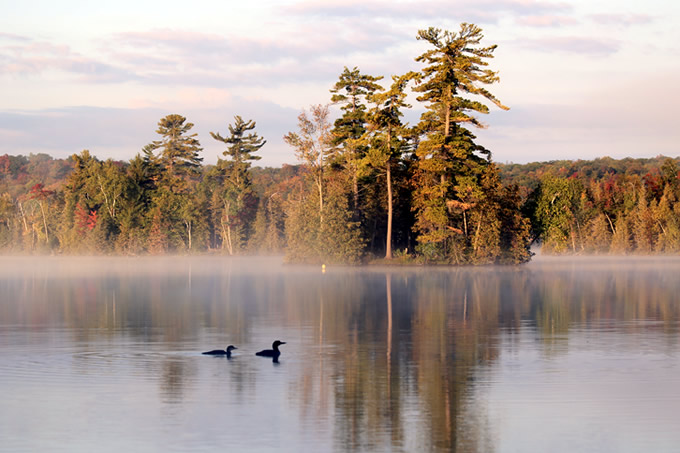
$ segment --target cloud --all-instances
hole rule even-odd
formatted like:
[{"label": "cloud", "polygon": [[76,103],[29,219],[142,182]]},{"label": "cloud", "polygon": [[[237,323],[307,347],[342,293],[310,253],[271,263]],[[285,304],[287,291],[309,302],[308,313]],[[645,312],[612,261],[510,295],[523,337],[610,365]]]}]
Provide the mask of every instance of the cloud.
[{"label": "cloud", "polygon": [[575,18],[567,16],[551,15],[529,15],[520,17],[516,20],[519,25],[534,27],[560,27],[568,25],[575,25],[579,23]]},{"label": "cloud", "polygon": [[360,0],[343,1],[337,0],[318,2],[309,0],[300,2],[283,8],[287,13],[306,16],[327,17],[348,17],[357,18],[410,20],[433,20],[440,21],[444,18],[455,17],[463,21],[486,23],[495,23],[509,14],[518,15],[528,15],[570,11],[572,7],[567,3],[535,0],[479,0],[475,2],[457,2],[453,4],[449,1],[409,1],[397,2],[384,0],[380,1],[367,2]]},{"label": "cloud", "polygon": [[639,25],[651,23],[656,19],[654,17],[646,14],[617,14],[609,13],[607,14],[596,14],[588,16],[596,23],[602,25],[615,25],[624,26]]},{"label": "cloud", "polygon": [[115,34],[102,43],[102,54],[107,55],[106,61],[117,67],[120,73],[134,75],[131,79],[145,83],[183,85],[197,85],[217,87],[251,85],[279,85],[287,83],[298,83],[302,80],[310,82],[333,80],[345,65],[352,66],[353,61],[366,54],[378,54],[373,60],[379,60],[389,53],[390,49],[406,40],[416,40],[411,36],[395,30],[391,25],[379,25],[368,27],[355,23],[348,24],[341,21],[330,24],[316,23],[301,25],[290,31],[271,37],[254,35],[246,37],[167,29]]},{"label": "cloud", "polygon": [[[489,124],[489,129],[477,131],[480,143],[492,150],[494,159],[501,162],[524,162],[563,158],[568,159],[590,159],[607,155],[618,158],[627,157],[652,157],[658,155],[677,155],[680,141],[680,130],[676,127],[674,112],[680,100],[680,92],[670,92],[665,88],[680,75],[676,72],[641,79],[632,78],[624,82],[612,81],[587,95],[581,95],[571,100],[572,104],[515,104],[510,111],[494,113],[485,118]],[[644,110],[653,113],[640,115],[640,105],[645,105]],[[639,86],[645,86],[647,90],[640,90]]]},{"label": "cloud", "polygon": [[582,37],[567,36],[563,37],[552,37],[525,39],[516,42],[518,46],[542,52],[548,52],[552,53],[556,52],[577,54],[592,57],[600,57],[612,55],[620,50],[620,42],[609,38],[604,38],[603,39]]},{"label": "cloud", "polygon": [[0,74],[31,76],[39,75],[49,71],[59,71],[76,75],[81,82],[112,82],[128,80],[134,76],[113,65],[73,52],[69,46],[53,44],[43,41],[36,41],[28,39],[14,39],[12,44],[0,45]]},{"label": "cloud", "polygon": [[3,32],[0,32],[0,41],[13,41],[26,42],[31,40],[32,39],[25,36],[14,34],[7,33]]}]

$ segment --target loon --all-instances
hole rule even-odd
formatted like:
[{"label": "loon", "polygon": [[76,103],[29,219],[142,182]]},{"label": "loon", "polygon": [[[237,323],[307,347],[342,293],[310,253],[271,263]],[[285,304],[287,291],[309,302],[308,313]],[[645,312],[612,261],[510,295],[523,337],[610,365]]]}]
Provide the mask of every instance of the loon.
[{"label": "loon", "polygon": [[222,356],[226,356],[227,358],[231,358],[232,350],[234,350],[239,349],[232,345],[230,345],[225,349],[227,350],[222,350],[220,349],[204,352],[201,354],[207,355]]},{"label": "loon", "polygon": [[268,357],[273,357],[275,361],[276,360],[277,360],[281,353],[279,349],[280,344],[281,345],[286,344],[285,342],[282,342],[278,340],[275,340],[272,345],[272,349],[267,349],[260,351],[256,353],[257,356]]}]

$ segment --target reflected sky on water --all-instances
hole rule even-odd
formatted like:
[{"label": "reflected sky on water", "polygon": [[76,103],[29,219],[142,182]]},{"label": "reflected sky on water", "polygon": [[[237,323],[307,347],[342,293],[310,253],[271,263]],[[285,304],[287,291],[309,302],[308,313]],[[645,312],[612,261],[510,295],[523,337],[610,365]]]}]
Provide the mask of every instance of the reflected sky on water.
[{"label": "reflected sky on water", "polygon": [[[680,314],[680,258],[538,258],[527,266],[494,268],[329,268],[285,266],[278,259],[205,257],[141,258],[5,258],[0,264],[0,451],[310,451],[609,452],[676,451],[680,438],[676,413],[680,403],[680,347],[678,342]],[[285,341],[279,363],[253,355],[277,339]],[[239,347],[232,358],[201,356],[203,351],[231,345]]]}]

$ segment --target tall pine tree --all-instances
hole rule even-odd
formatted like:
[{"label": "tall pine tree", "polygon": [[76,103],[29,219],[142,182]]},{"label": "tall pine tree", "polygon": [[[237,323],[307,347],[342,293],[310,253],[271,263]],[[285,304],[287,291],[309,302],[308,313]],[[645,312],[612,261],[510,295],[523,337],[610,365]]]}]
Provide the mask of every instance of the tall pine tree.
[{"label": "tall pine tree", "polygon": [[474,207],[475,194],[481,190],[481,176],[490,159],[490,152],[474,142],[476,137],[463,125],[483,126],[473,114],[489,112],[489,107],[478,99],[482,98],[503,109],[507,109],[483,86],[499,81],[497,73],[485,68],[497,46],[481,47],[482,30],[475,25],[463,23],[458,34],[434,28],[419,31],[417,39],[425,41],[433,47],[415,59],[425,65],[416,81],[418,85],[413,89],[421,95],[416,99],[426,103],[426,111],[422,116],[417,128],[422,137],[417,150],[419,160],[414,200],[418,238],[422,250],[436,259],[449,260],[449,239],[457,235],[462,235],[468,244],[471,239],[467,224],[468,210]]},{"label": "tall pine tree", "polygon": [[217,170],[221,184],[217,189],[216,197],[221,205],[214,207],[219,216],[222,234],[222,243],[230,255],[244,248],[250,236],[258,205],[257,197],[253,191],[249,170],[252,162],[262,158],[256,154],[267,142],[254,131],[256,124],[254,120],[244,121],[241,116],[235,116],[233,125],[228,126],[229,136],[223,137],[218,133],[210,132],[213,138],[228,145],[223,155],[229,159],[218,159]]}]

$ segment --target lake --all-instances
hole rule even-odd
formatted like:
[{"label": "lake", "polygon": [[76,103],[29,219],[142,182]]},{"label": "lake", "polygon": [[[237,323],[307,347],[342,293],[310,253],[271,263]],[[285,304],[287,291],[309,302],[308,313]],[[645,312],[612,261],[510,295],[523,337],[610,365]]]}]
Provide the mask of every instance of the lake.
[{"label": "lake", "polygon": [[[354,452],[676,452],[680,446],[680,258],[538,258],[521,267],[445,268],[330,268],[287,266],[272,258],[183,257],[145,258],[4,257],[0,259],[0,451],[103,452],[227,451]],[[285,341],[279,362],[253,355],[276,340]],[[201,355],[202,351],[226,347],[230,343],[238,347],[231,359]]]}]

